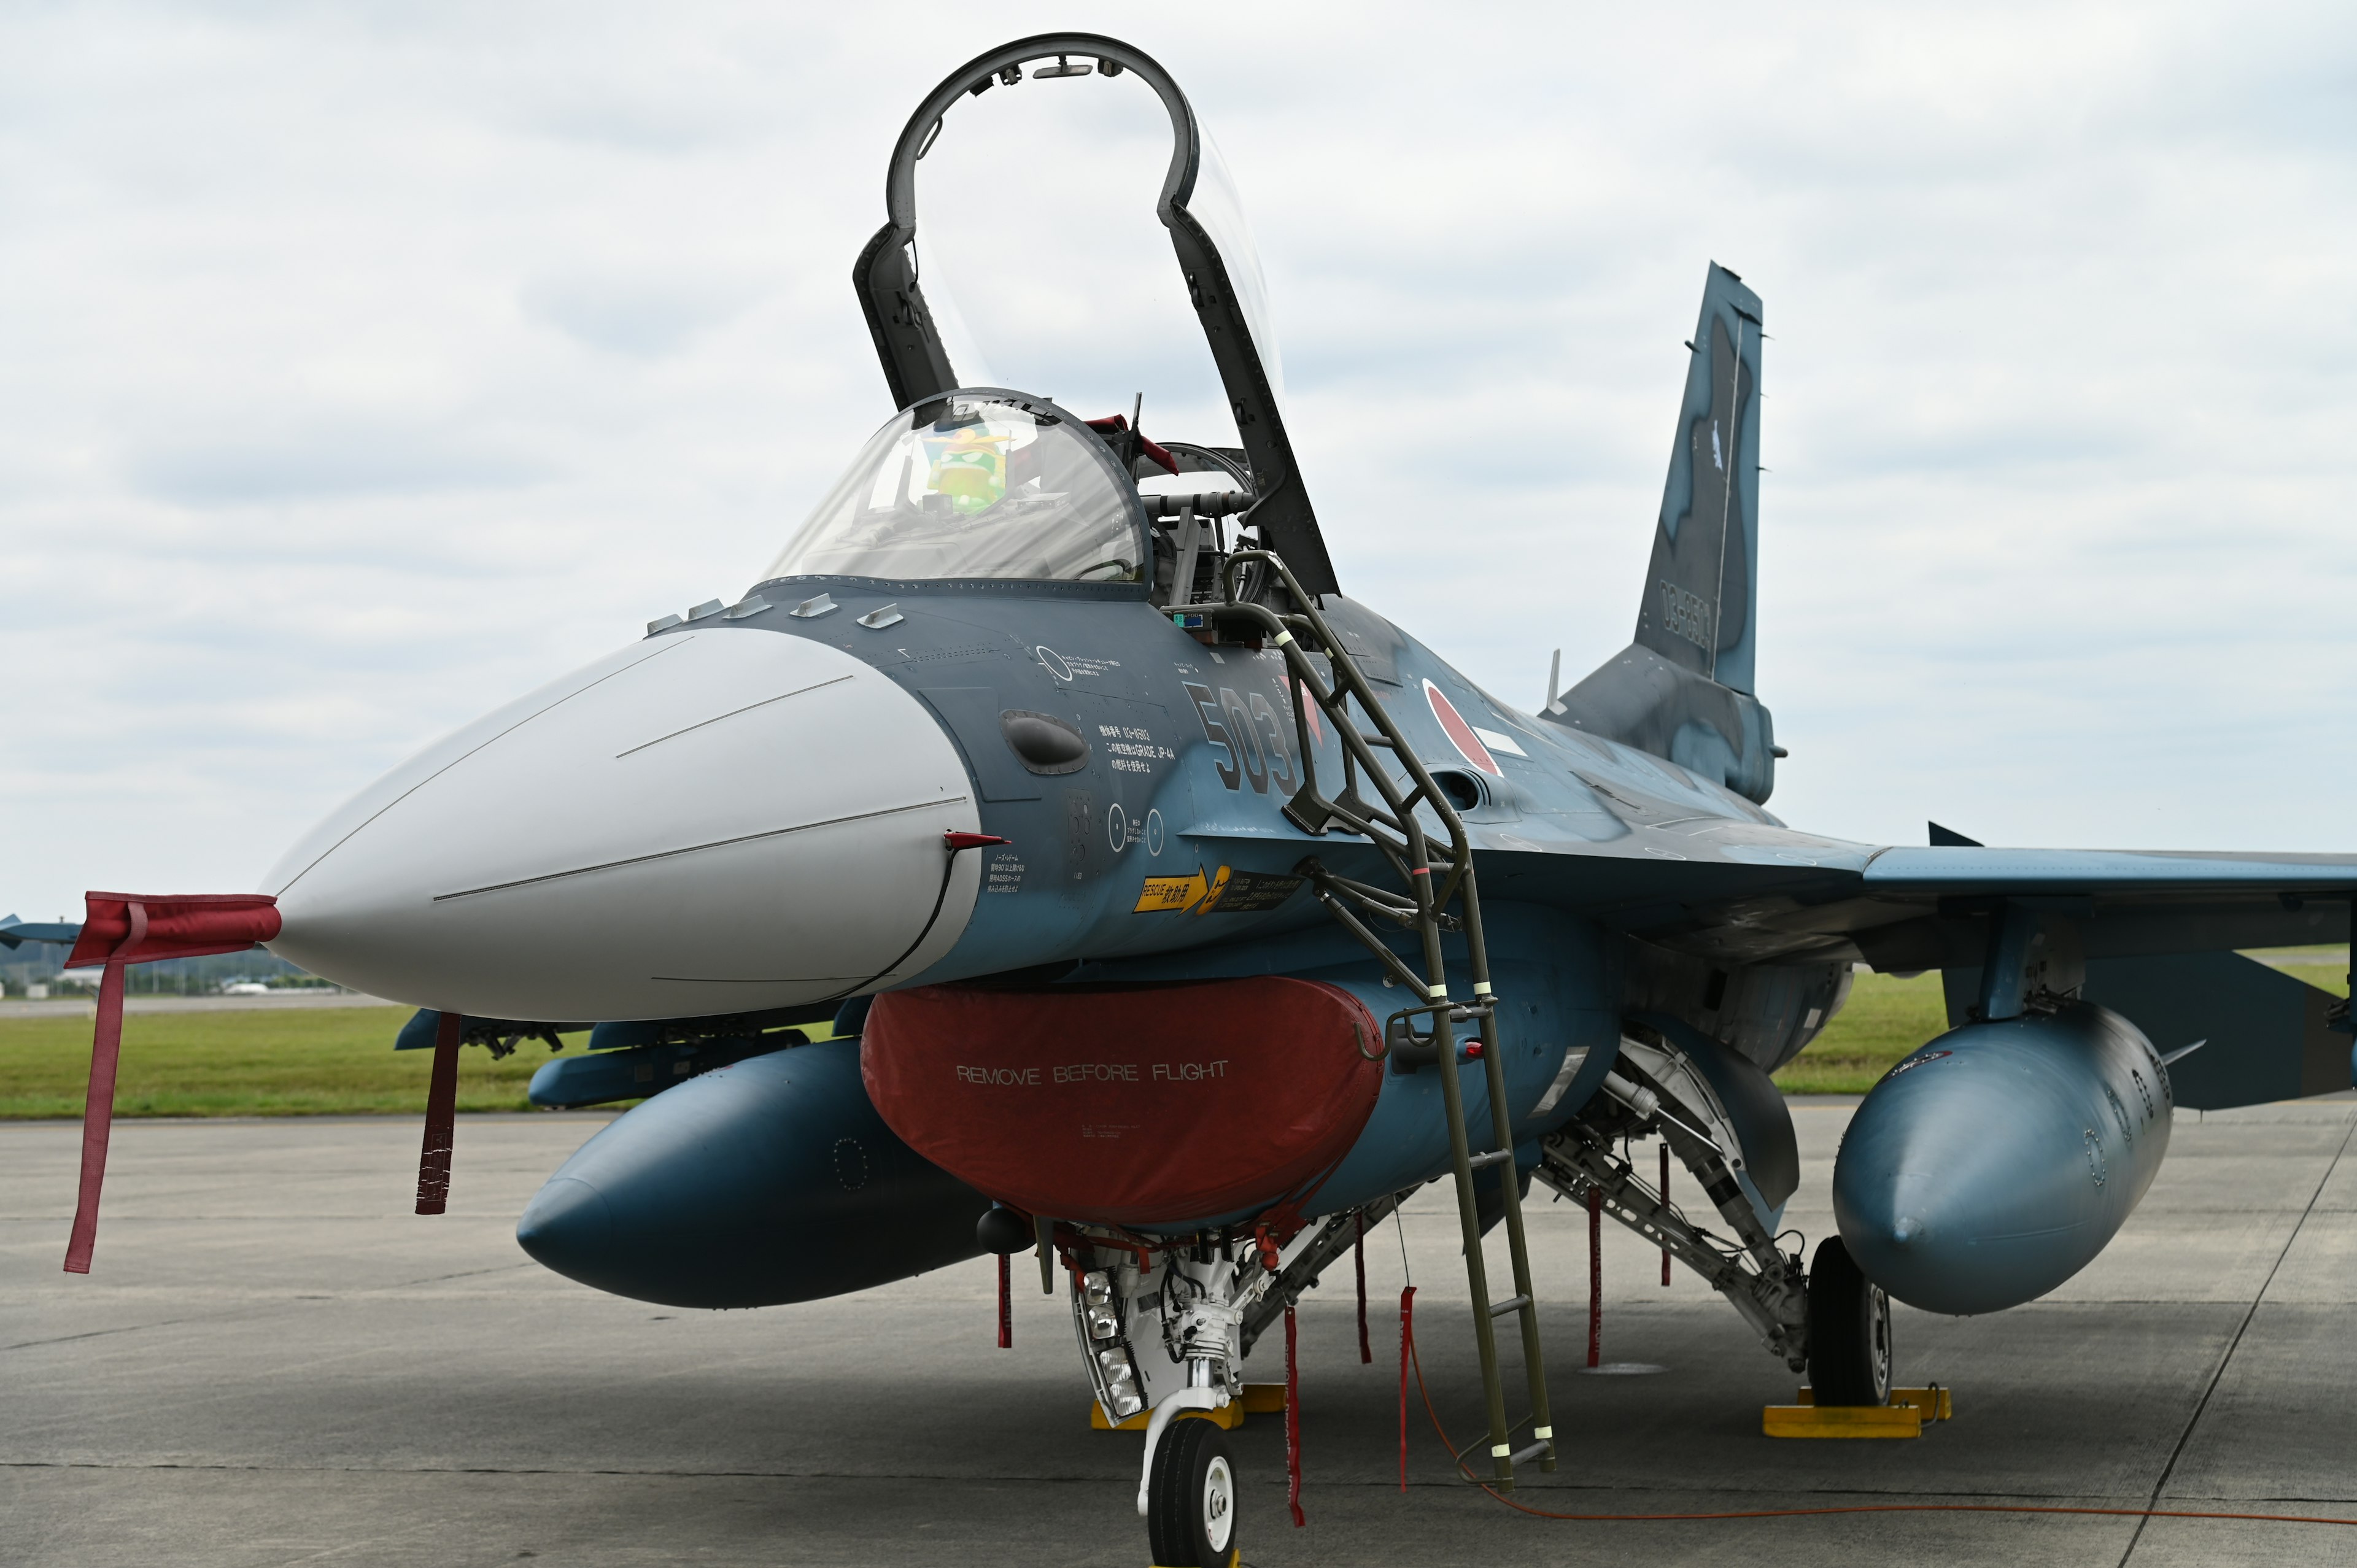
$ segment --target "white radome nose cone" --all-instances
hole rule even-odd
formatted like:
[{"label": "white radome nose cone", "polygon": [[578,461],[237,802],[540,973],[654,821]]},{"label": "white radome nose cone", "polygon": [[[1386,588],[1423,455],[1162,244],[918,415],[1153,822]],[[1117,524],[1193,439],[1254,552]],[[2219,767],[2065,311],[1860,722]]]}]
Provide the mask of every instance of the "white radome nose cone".
[{"label": "white radome nose cone", "polygon": [[879,983],[908,979],[950,950],[972,913],[980,856],[947,856],[942,833],[976,830],[978,812],[962,759],[931,713],[889,680],[839,649],[770,631],[715,626],[651,639],[597,661],[456,733],[380,779],[304,838],[266,878],[285,924],[271,950],[314,972],[387,999],[481,1016],[551,1022],[696,1016],[805,1004],[842,993],[891,966]]}]

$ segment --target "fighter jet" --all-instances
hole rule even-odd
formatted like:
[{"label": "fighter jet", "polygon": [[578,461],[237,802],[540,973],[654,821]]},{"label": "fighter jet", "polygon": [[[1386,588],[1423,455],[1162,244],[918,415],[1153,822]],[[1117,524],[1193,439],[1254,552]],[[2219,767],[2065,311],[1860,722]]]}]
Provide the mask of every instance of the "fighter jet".
[{"label": "fighter jet", "polygon": [[0,918],[0,948],[12,951],[19,950],[25,942],[70,946],[78,940],[81,928],[77,922],[27,923],[11,914]]},{"label": "fighter jet", "polygon": [[[419,1207],[437,1208],[449,1175],[448,1075],[467,1038],[507,1047],[603,1023],[534,1083],[544,1103],[639,1101],[554,1172],[517,1228],[531,1256],[597,1289],[682,1306],[754,1307],[829,1297],[989,1253],[1030,1255],[1070,1303],[1081,1373],[1105,1424],[1145,1427],[1137,1503],[1157,1564],[1236,1563],[1234,1423],[1252,1354],[1307,1288],[1411,1193],[1448,1182],[1461,1219],[1494,1487],[1561,1460],[1521,1208],[1533,1181],[1610,1214],[1695,1268],[1825,1403],[1880,1403],[1890,1392],[1890,1297],[1940,1313],[1990,1313],[2050,1292],[2093,1259],[2133,1210],[2169,1148],[2171,1110],[2318,1093],[2349,1084],[2348,1006],[2233,950],[2348,940],[2357,857],[1993,849],[1945,832],[1928,847],[1875,846],[1794,829],[1767,811],[1781,751],[1756,685],[1762,301],[1734,271],[1708,268],[1631,645],[1533,713],[1486,692],[1340,583],[1280,403],[1264,279],[1237,202],[1179,86],[1146,53],[1109,37],[1028,38],[967,61],[923,99],[889,156],[885,220],[853,270],[893,411],[765,572],[430,746],[327,818],[249,894],[206,901],[92,894],[76,961],[124,963],[253,942],[352,988],[413,1004],[438,1070]],[[919,269],[918,163],[981,104],[1013,94],[1152,93],[1172,134],[1155,204],[1234,427],[1168,439],[1024,388],[972,383]],[[1804,1259],[1781,1224],[1799,1176],[1792,1122],[1770,1075],[1824,1029],[1858,967],[1944,973],[1953,1028],[1900,1061],[1857,1110],[1833,1178],[1838,1230]],[[1682,1206],[1623,1156],[1631,1138],[1664,1139],[1706,1197]],[[75,1241],[86,1269],[98,1187],[89,1160]],[[1505,1277],[1492,1282],[1482,1237],[1502,1227]]]}]

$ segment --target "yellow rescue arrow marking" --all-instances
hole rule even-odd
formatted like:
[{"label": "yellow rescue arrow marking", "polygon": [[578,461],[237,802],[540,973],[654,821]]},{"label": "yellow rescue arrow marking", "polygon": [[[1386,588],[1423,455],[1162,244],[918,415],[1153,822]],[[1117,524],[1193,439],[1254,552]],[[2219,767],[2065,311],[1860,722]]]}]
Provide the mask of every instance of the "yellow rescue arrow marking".
[{"label": "yellow rescue arrow marking", "polygon": [[1200,865],[1189,876],[1146,876],[1134,913],[1184,911],[1202,899],[1209,890],[1210,883]]},{"label": "yellow rescue arrow marking", "polygon": [[1181,876],[1147,876],[1133,913],[1163,912],[1191,912],[1199,915],[1211,912],[1216,907],[1230,883],[1231,868],[1224,865],[1208,877],[1200,865],[1191,875]]}]

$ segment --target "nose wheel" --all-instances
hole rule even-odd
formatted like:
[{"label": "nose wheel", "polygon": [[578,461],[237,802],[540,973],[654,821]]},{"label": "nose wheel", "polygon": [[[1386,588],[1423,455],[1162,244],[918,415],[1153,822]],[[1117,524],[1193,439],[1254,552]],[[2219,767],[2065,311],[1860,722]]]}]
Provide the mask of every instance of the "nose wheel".
[{"label": "nose wheel", "polygon": [[1891,1387],[1892,1345],[1889,1303],[1887,1294],[1862,1273],[1839,1236],[1829,1237],[1817,1247],[1808,1278],[1808,1366],[1816,1405],[1882,1405],[1889,1402]]},{"label": "nose wheel", "polygon": [[1239,1560],[1236,1512],[1238,1490],[1234,1466],[1222,1430],[1212,1422],[1204,1419],[1179,1419],[1160,1435],[1149,1481],[1147,1524],[1150,1550],[1157,1568],[1233,1568]]}]

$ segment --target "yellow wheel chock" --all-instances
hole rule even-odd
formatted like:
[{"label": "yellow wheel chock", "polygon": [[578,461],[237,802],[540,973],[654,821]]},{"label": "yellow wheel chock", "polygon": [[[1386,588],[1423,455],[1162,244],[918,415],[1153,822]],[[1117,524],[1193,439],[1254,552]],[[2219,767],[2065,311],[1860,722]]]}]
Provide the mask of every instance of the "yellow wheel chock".
[{"label": "yellow wheel chock", "polygon": [[1924,1423],[1953,1419],[1952,1391],[1936,1384],[1927,1388],[1892,1389],[1888,1404],[1878,1406],[1817,1406],[1811,1387],[1801,1388],[1794,1405],[1769,1405],[1763,1409],[1763,1432],[1766,1436],[1786,1438],[1911,1438],[1920,1436]]},{"label": "yellow wheel chock", "polygon": [[[1256,1383],[1244,1385],[1243,1399],[1218,1409],[1181,1412],[1188,1416],[1212,1421],[1226,1431],[1240,1427],[1247,1414],[1281,1413],[1286,1408],[1285,1385],[1281,1383]],[[1089,1411],[1092,1429],[1102,1431],[1144,1432],[1147,1428],[1151,1412],[1142,1412],[1116,1424],[1110,1423],[1103,1408],[1092,1402]]]}]

